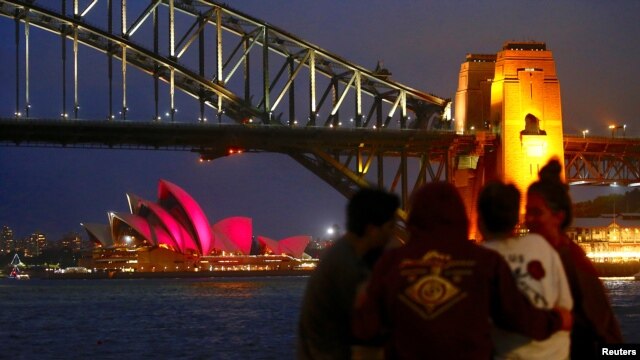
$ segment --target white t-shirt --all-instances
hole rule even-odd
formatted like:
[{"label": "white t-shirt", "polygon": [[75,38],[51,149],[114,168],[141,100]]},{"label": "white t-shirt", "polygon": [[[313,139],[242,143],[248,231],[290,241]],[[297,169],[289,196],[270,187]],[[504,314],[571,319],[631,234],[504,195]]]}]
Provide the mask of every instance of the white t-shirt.
[{"label": "white t-shirt", "polygon": [[[486,241],[483,245],[500,253],[509,265],[515,280],[522,293],[527,295],[532,304],[538,308],[550,309],[559,306],[569,309],[573,308],[573,301],[564,269],[558,254],[544,238],[537,234],[527,234],[526,236]],[[496,359],[569,359],[570,335],[569,331],[558,331],[544,341],[536,341],[524,336],[497,328],[493,328],[492,335],[496,352]]]}]

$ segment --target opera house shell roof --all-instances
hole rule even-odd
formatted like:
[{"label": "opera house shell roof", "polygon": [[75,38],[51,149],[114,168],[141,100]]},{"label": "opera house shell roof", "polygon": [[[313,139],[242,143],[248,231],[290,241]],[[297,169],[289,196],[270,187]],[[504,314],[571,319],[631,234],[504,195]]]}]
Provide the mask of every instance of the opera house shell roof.
[{"label": "opera house shell roof", "polygon": [[[105,248],[159,246],[179,253],[203,256],[223,254],[251,255],[253,240],[252,219],[245,217],[230,217],[211,225],[199,204],[183,189],[166,180],[160,180],[158,188],[158,201],[152,202],[132,194],[127,194],[130,213],[108,212],[109,224],[82,223],[89,237],[97,246]],[[297,258],[301,258],[306,247],[311,240],[310,236],[295,236],[278,241],[262,236],[257,236],[259,247],[270,253],[277,255],[285,254]]]}]

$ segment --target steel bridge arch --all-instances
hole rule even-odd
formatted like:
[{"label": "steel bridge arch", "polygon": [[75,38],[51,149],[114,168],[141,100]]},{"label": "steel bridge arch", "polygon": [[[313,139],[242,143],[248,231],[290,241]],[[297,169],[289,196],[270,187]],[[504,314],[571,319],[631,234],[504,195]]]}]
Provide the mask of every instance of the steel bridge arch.
[{"label": "steel bridge arch", "polygon": [[[120,32],[113,29],[113,0],[106,0],[109,16],[107,30],[85,20],[94,11],[98,0],[91,0],[84,8],[78,0],[61,0],[62,10],[49,9],[35,1],[0,0],[0,15],[16,20],[16,57],[18,52],[18,23],[24,24],[26,39],[31,25],[63,37],[63,50],[69,40],[73,42],[74,68],[78,66],[78,43],[106,54],[110,61],[109,78],[112,82],[111,64],[113,57],[122,64],[122,121],[127,117],[126,69],[129,64],[155,78],[155,113],[153,120],[161,120],[158,111],[158,80],[170,84],[171,118],[175,115],[174,88],[180,89],[200,101],[200,113],[204,115],[204,105],[216,109],[219,123],[223,117],[241,125],[256,120],[251,126],[268,125],[275,133],[279,128],[314,127],[335,128],[336,133],[343,131],[376,130],[385,133],[387,129],[395,128],[406,132],[401,137],[390,131],[383,141],[379,137],[362,137],[358,143],[332,144],[332,134],[326,135],[324,144],[315,143],[307,148],[280,146],[279,150],[269,150],[265,145],[246,144],[250,149],[285,152],[347,197],[360,187],[378,185],[400,192],[405,205],[410,189],[407,160],[414,157],[421,163],[414,187],[424,182],[450,179],[456,166],[448,161],[452,154],[473,152],[474,144],[447,136],[417,148],[406,144],[407,132],[421,133],[446,116],[450,104],[449,100],[419,91],[391,80],[386,69],[368,70],[264,22],[223,5],[205,0],[149,0],[146,7],[129,27],[126,0],[120,0]],[[216,72],[211,79],[204,73],[202,44],[198,50],[199,69],[195,70],[180,62],[180,58],[196,39],[202,43],[206,26],[214,26],[216,35]],[[294,81],[300,78],[303,67],[307,71],[309,114],[306,123],[296,123],[291,111],[294,104]],[[259,100],[254,101],[247,81],[251,51],[256,45],[262,48],[263,78]],[[158,17],[160,5],[169,9],[169,54],[163,56],[158,49]],[[137,30],[153,18],[154,36],[154,50],[134,42]],[[345,99],[351,91],[355,124],[346,130],[338,129],[340,124],[339,113],[347,108]],[[186,14],[193,22],[176,47],[174,22],[177,13]],[[191,147],[205,158],[213,158],[220,155],[220,145],[213,139],[208,143]],[[227,86],[241,66],[245,67],[244,78],[245,84],[243,97]],[[226,60],[223,55],[223,31],[241,38]],[[385,158],[397,158],[395,175],[390,183],[385,184]],[[276,76],[271,78],[269,62],[271,53],[286,58]],[[290,120],[282,123],[276,113],[288,92]],[[74,114],[77,119],[79,108],[77,69],[74,78]],[[28,74],[25,80],[24,112],[29,116]],[[324,90],[319,92],[317,74],[328,79]],[[319,109],[323,106],[329,107],[328,115],[318,123]],[[111,82],[108,120],[114,120]],[[367,112],[364,108],[363,94],[374,98]],[[20,113],[20,95],[16,84],[16,118]],[[377,175],[373,180],[365,177],[371,168],[377,168]],[[65,95],[63,95],[63,121],[67,119]],[[72,5],[72,15],[65,10],[67,3]],[[281,90],[272,96],[277,84]],[[409,110],[416,114],[412,122]],[[108,146],[119,143],[110,140]],[[63,75],[63,94],[66,88]],[[25,69],[29,67],[27,55]]]},{"label": "steel bridge arch", "polygon": [[[248,49],[237,62],[224,81],[215,78],[224,76],[222,71],[230,62],[242,43],[238,44],[229,58],[224,63],[218,60],[216,76],[211,80],[178,62],[180,56],[191,45],[196,35],[203,34],[204,24],[214,24],[218,33],[223,29],[265,49],[287,58],[298,64],[297,72],[301,66],[311,69],[312,79],[318,73],[346,85],[348,89],[338,94],[341,98],[332,110],[337,111],[349,88],[356,89],[355,97],[359,98],[363,94],[379,97],[381,101],[393,105],[383,126],[388,126],[396,110],[400,109],[401,122],[407,121],[407,111],[412,110],[419,118],[415,122],[426,121],[425,116],[441,115],[450,101],[389,80],[384,72],[369,71],[266,23],[222,5],[205,0],[150,0],[149,5],[130,27],[126,28],[126,20],[122,21],[122,34],[117,34],[112,31],[99,28],[84,21],[83,17],[93,9],[98,0],[93,0],[81,15],[77,0],[73,0],[75,14],[71,17],[37,5],[36,1],[2,0],[0,4],[0,14],[66,37],[70,40],[90,47],[114,57],[126,64],[130,63],[149,75],[156,76],[167,83],[173,83],[186,93],[204,102],[238,122],[244,121],[247,113],[259,117],[264,123],[273,123],[269,117],[276,110],[276,106],[266,106],[271,102],[278,103],[295,78],[291,75],[286,81],[286,87],[273,102],[267,89],[259,104],[250,104],[225,86],[240,64],[247,59]],[[158,5],[164,5],[170,8],[170,19],[174,18],[173,12],[179,11],[197,19],[182,39],[180,45],[191,35],[182,49],[174,49],[174,35],[170,35],[170,54],[166,56],[135,43],[131,38],[145,21],[152,15],[156,16]],[[265,80],[265,87],[272,87],[282,74],[283,68],[273,81]],[[316,109],[312,107],[308,125],[315,125]],[[217,57],[222,58],[221,39],[217,39],[218,45]],[[121,1],[121,12],[126,14],[126,0]],[[331,117],[336,114],[330,114],[324,125],[330,125]],[[174,24],[170,23],[170,32],[174,34]],[[263,69],[265,79],[269,79],[267,70]],[[362,109],[358,109],[358,116],[363,116]],[[220,100],[231,103],[222,106]],[[194,30],[195,25],[199,25],[200,29]],[[336,69],[345,71],[336,74]],[[252,25],[255,29],[245,29]],[[408,128],[404,122],[402,128]]]}]

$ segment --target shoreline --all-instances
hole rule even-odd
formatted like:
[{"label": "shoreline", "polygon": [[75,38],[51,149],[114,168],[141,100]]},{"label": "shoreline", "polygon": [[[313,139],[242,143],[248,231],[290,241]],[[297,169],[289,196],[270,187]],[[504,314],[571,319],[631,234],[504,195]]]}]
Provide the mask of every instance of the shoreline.
[{"label": "shoreline", "polygon": [[303,276],[308,276],[313,272],[310,270],[254,270],[250,271],[215,271],[183,272],[126,272],[114,271],[108,272],[104,271],[92,273],[58,273],[44,272],[29,273],[31,279],[57,280],[78,279],[84,280],[99,279],[159,279],[182,278],[224,278],[263,277]]},{"label": "shoreline", "polygon": [[[103,271],[88,273],[63,273],[43,272],[39,271],[35,272],[27,272],[31,279],[62,280],[67,279],[156,279],[179,278],[214,278],[229,277],[233,278],[248,277],[293,276],[309,276],[314,270],[300,270],[287,269],[283,270],[251,270],[247,271],[235,270],[222,270],[191,272],[133,272],[111,271]],[[631,262],[619,263],[592,262],[595,268],[599,277],[605,278],[614,277],[633,277],[640,272],[640,261],[635,261]]]}]

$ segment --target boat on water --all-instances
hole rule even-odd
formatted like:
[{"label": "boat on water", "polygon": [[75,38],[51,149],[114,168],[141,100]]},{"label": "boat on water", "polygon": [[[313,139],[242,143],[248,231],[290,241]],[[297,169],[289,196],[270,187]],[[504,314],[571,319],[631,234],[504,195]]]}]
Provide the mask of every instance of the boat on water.
[{"label": "boat on water", "polygon": [[22,263],[17,253],[15,255],[10,264],[11,270],[8,276],[9,279],[22,280],[26,280],[30,279],[30,276],[20,270],[20,267],[24,267],[25,265],[26,264]]},{"label": "boat on water", "polygon": [[18,280],[29,280],[30,278],[30,276],[29,275],[25,273],[21,273],[17,267],[15,267],[10,273],[8,277],[8,278]]}]

